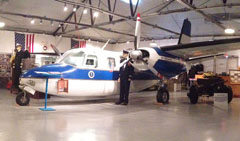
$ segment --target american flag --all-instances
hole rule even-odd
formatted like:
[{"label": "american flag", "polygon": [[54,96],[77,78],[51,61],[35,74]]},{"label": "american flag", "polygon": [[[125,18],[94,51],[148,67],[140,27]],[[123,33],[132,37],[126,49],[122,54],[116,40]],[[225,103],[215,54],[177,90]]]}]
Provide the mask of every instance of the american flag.
[{"label": "american flag", "polygon": [[28,34],[16,33],[15,31],[15,48],[17,44],[21,44],[23,47],[24,50],[25,48],[31,53],[35,52],[34,51],[34,34]]},{"label": "american flag", "polygon": [[82,41],[71,39],[71,48],[85,48],[86,46],[86,41]]}]

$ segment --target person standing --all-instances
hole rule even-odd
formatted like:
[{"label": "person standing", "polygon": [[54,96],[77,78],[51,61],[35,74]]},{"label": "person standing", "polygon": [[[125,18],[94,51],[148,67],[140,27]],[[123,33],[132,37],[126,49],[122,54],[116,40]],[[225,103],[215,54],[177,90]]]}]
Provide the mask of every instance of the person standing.
[{"label": "person standing", "polygon": [[[132,66],[130,61],[128,61],[121,67],[120,68],[119,73],[120,89],[120,94],[119,101],[114,104],[120,105],[118,104],[127,105],[128,103],[128,99],[129,93],[130,83],[134,69]],[[129,52],[127,50],[123,50],[123,53],[122,58],[120,62],[121,63],[127,60],[127,59]]]},{"label": "person standing", "polygon": [[19,79],[21,75],[22,71],[22,65],[23,67],[22,60],[24,58],[30,58],[30,52],[29,54],[28,50],[23,51],[22,45],[21,44],[17,44],[13,54],[10,60],[10,62],[12,66],[12,72],[13,88],[17,90],[17,91],[21,90],[19,88]]}]

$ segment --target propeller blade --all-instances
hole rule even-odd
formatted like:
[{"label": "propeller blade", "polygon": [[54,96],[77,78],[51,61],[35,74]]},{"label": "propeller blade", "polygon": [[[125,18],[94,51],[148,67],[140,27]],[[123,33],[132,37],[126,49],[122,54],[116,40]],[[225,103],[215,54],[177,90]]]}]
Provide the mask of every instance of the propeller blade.
[{"label": "propeller blade", "polygon": [[135,50],[139,48],[140,43],[141,31],[141,22],[140,13],[138,13],[137,16],[136,26],[135,31],[135,37],[134,46]]}]

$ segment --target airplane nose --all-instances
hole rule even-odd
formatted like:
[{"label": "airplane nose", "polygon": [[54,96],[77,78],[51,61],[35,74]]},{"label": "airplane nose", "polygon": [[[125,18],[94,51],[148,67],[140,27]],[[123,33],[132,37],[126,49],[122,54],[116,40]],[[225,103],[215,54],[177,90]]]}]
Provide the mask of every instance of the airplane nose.
[{"label": "airplane nose", "polygon": [[[24,73],[21,77],[24,78],[44,78],[47,76],[43,74],[46,73],[61,74],[63,73],[73,69],[74,68],[68,65],[62,64],[49,64],[51,65],[47,65],[40,67],[31,69]],[[56,75],[52,75],[48,77],[51,78],[57,78],[62,76]]]}]

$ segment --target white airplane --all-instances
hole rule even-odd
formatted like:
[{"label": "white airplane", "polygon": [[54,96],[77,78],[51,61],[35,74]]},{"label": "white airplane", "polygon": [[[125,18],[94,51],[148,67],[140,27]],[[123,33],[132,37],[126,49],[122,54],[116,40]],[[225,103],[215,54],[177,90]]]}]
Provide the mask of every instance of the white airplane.
[{"label": "white airplane", "polygon": [[[46,86],[46,74],[50,75],[48,81],[49,82],[48,93],[52,95],[68,97],[74,96],[104,96],[116,94],[119,94],[120,85],[118,81],[119,73],[119,68],[128,61],[128,60],[120,64],[120,52],[107,51],[103,49],[102,50],[83,48],[79,48],[77,49],[73,49],[68,51],[61,56],[55,64],[48,65],[32,69],[26,72],[21,76],[20,87],[23,91],[18,94],[16,98],[16,101],[19,105],[24,106],[29,104],[30,98],[29,94],[34,95],[36,91],[44,93]],[[135,38],[135,50],[130,52],[129,59],[133,60],[133,64],[135,71],[131,84],[130,89],[131,92],[137,92],[157,84],[162,77],[167,78],[174,77],[186,71],[185,61],[192,57],[197,57],[205,55],[210,55],[231,50],[240,49],[240,39],[231,39],[211,41],[194,43],[190,43],[191,23],[186,19],[184,21],[178,45],[168,46],[160,48],[158,47],[139,47],[140,40],[141,24],[140,14],[137,15]],[[166,88],[163,84],[158,90],[156,98],[158,102],[168,103],[169,98],[169,94]],[[67,91],[63,92],[59,92],[58,83],[62,79],[67,80],[68,82]]]}]

